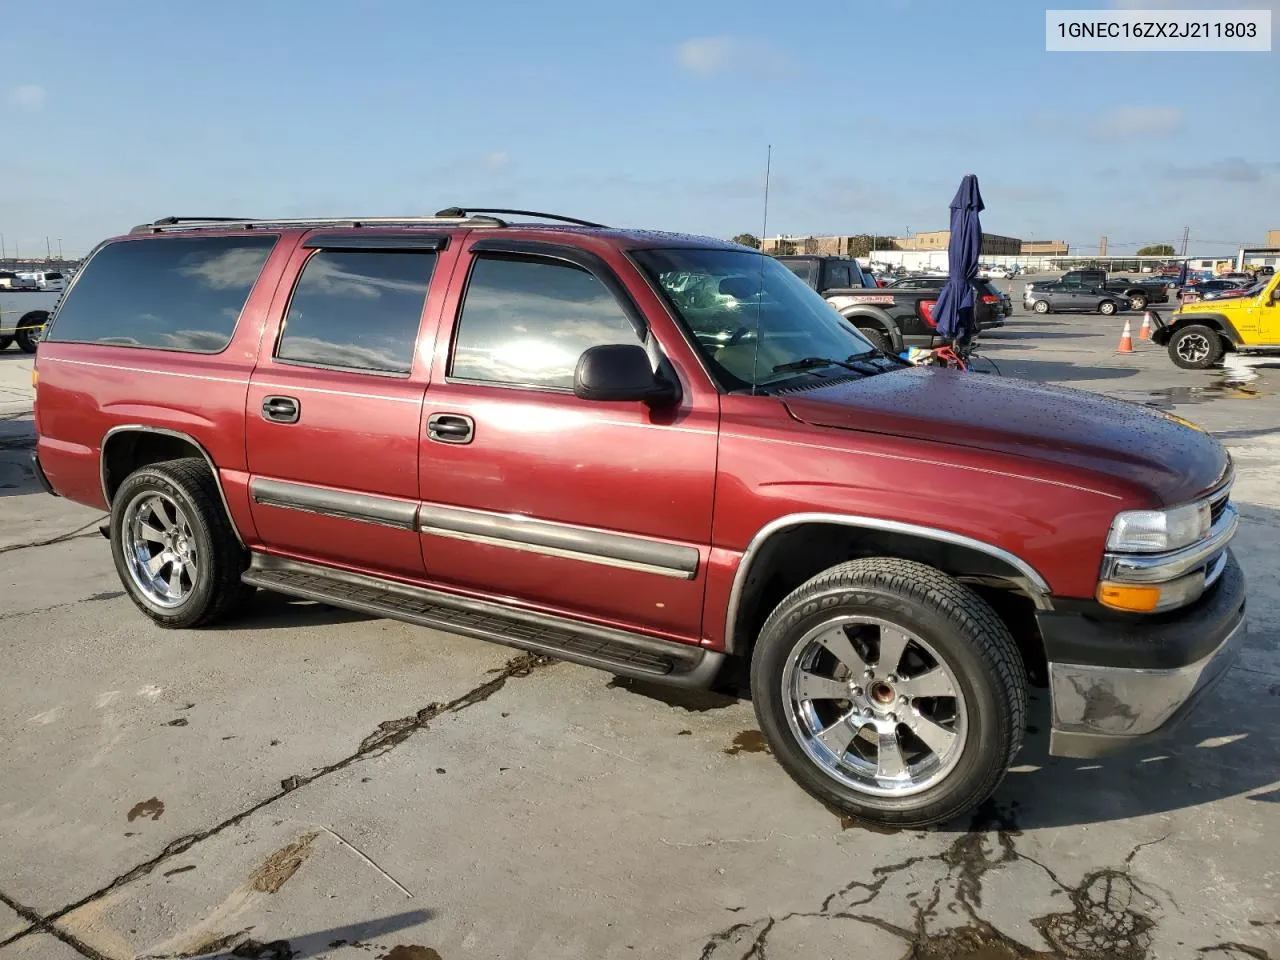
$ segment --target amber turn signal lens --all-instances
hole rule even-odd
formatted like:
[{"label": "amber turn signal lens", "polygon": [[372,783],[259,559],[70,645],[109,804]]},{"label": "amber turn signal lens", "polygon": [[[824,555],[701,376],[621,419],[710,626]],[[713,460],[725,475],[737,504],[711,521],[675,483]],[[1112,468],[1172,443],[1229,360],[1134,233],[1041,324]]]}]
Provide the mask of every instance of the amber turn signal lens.
[{"label": "amber turn signal lens", "polygon": [[1103,582],[1099,585],[1096,596],[1099,602],[1105,606],[1122,611],[1147,613],[1155,610],[1161,599],[1161,587],[1157,585],[1135,585],[1107,582]]},{"label": "amber turn signal lens", "polygon": [[31,381],[33,389],[37,386],[38,380],[38,375],[37,370],[33,365],[31,376]]}]

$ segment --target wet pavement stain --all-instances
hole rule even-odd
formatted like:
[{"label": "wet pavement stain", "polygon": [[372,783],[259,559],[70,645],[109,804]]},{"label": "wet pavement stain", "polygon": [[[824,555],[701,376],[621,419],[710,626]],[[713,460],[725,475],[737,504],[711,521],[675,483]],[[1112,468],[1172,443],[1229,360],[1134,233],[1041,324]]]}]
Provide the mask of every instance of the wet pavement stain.
[{"label": "wet pavement stain", "polygon": [[164,725],[172,727],[183,727],[188,725],[189,721],[184,718],[179,718],[168,722]]},{"label": "wet pavement stain", "polygon": [[128,811],[127,818],[130,823],[141,817],[149,817],[154,821],[159,821],[165,810],[165,803],[154,797],[148,800],[137,803]]},{"label": "wet pavement stain", "polygon": [[1201,955],[1210,955],[1219,954],[1227,958],[1248,958],[1248,960],[1275,960],[1271,954],[1262,948],[1237,942],[1225,942],[1207,947],[1200,948],[1197,952]]},{"label": "wet pavement stain", "polygon": [[442,960],[441,955],[435,949],[418,945],[396,945],[388,953],[380,955],[379,960]]},{"label": "wet pavement stain", "polygon": [[842,830],[858,829],[867,832],[879,835],[892,836],[900,834],[904,828],[882,825],[859,819],[853,816],[832,811],[838,818]]},{"label": "wet pavement stain", "polygon": [[189,865],[163,872],[163,877],[169,877],[191,871],[196,869],[196,865]]},{"label": "wet pavement stain", "polygon": [[732,746],[725,748],[723,752],[727,755],[733,756],[743,753],[770,753],[769,746],[760,730],[745,730],[735,736]]},{"label": "wet pavement stain", "polygon": [[249,876],[249,889],[260,892],[274,894],[292,877],[312,852],[312,845],[320,833],[312,832],[287,845],[274,853]]},{"label": "wet pavement stain", "polygon": [[250,939],[235,947],[231,952],[231,956],[248,960],[292,960],[295,954],[288,940],[280,940],[264,943]]},{"label": "wet pavement stain", "polygon": [[607,684],[608,689],[619,689],[678,708],[691,712],[703,712],[730,707],[738,703],[738,697],[708,690],[681,688],[632,678],[616,677]]},{"label": "wet pavement stain", "polygon": [[1160,409],[1169,409],[1177,405],[1204,403],[1219,399],[1238,400],[1253,400],[1267,395],[1267,391],[1254,383],[1242,383],[1226,380],[1202,386],[1174,386],[1150,391],[1145,394],[1144,405]]},{"label": "wet pavement stain", "polygon": [[692,731],[687,729],[682,730],[678,731],[677,736],[692,736]]},{"label": "wet pavement stain", "polygon": [[[742,960],[769,957],[769,938],[780,925],[796,918],[858,921],[902,939],[910,960],[1149,960],[1155,923],[1152,914],[1160,905],[1128,871],[1136,852],[1154,840],[1135,845],[1121,868],[1095,871],[1075,886],[1066,885],[1047,866],[1017,850],[1019,831],[1014,808],[1003,808],[988,800],[973,817],[968,830],[960,835],[942,852],[929,856],[911,856],[899,862],[873,868],[870,880],[854,880],[825,898],[818,909],[734,924],[712,935],[705,943],[699,960]],[[1046,878],[1055,894],[1066,894],[1073,908],[1029,920],[1050,946],[1048,950],[1029,946],[1004,933],[979,915],[985,875],[1015,863],[1027,865]],[[900,888],[888,888],[888,908],[910,909],[915,919],[907,924],[890,922],[881,911],[870,913],[858,910],[874,903],[891,882],[912,884],[904,896]],[[950,914],[963,921],[948,929],[931,929]],[[940,877],[924,873],[940,867]]]}]

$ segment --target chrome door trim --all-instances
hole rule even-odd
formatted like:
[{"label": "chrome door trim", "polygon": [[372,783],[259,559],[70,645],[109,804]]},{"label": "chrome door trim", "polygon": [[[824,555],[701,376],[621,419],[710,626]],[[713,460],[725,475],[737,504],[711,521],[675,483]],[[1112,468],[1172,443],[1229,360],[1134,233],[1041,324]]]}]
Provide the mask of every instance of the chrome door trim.
[{"label": "chrome door trim", "polygon": [[423,504],[418,512],[421,533],[545,555],[576,560],[686,580],[695,579],[701,557],[697,548],[518,515],[501,514],[434,504]]},{"label": "chrome door trim", "polygon": [[337,518],[371,523],[411,531],[416,530],[418,506],[416,502],[258,477],[250,480],[250,493],[254,503]]},{"label": "chrome door trim", "polygon": [[788,527],[809,523],[827,523],[909,535],[964,547],[981,552],[1007,563],[1021,574],[1020,583],[1028,592],[1038,610],[1052,610],[1051,591],[1047,581],[1030,565],[1015,555],[993,545],[945,530],[866,516],[820,513],[795,513],[776,518],[758,530],[750,542],[736,570],[730,594],[725,623],[725,650],[731,653],[736,649],[735,628],[747,574],[753,560],[770,537]]},{"label": "chrome door trim", "polygon": [[141,432],[152,433],[171,437],[185,441],[195,447],[206,462],[212,474],[219,497],[234,535],[241,546],[246,546],[245,542],[237,527],[223,488],[218,468],[205,447],[191,435],[180,431],[140,424],[125,424],[113,427],[105,433],[99,448],[100,466],[100,482],[105,502],[110,511],[112,503],[107,484],[107,468],[105,454],[108,441],[115,435],[127,432]]}]

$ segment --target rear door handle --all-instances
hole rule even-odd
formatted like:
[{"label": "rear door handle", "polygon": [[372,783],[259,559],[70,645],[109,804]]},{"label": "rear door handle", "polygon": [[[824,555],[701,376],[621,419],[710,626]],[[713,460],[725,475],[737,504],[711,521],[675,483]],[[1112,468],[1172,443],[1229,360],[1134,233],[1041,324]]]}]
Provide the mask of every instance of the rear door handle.
[{"label": "rear door handle", "polygon": [[295,398],[284,396],[267,396],[262,403],[262,415],[264,419],[274,422],[289,424],[298,422],[300,415],[300,402]]},{"label": "rear door handle", "polygon": [[474,435],[474,421],[468,416],[446,413],[437,413],[429,416],[427,426],[427,433],[429,438],[438,442],[456,444],[465,444],[470,443]]}]

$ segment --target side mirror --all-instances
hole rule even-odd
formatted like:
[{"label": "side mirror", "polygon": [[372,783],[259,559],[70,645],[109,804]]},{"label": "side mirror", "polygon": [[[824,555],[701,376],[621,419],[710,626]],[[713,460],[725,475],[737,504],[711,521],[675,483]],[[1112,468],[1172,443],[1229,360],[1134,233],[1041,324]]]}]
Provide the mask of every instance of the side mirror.
[{"label": "side mirror", "polygon": [[588,348],[579,358],[574,377],[574,395],[580,399],[598,401],[637,401],[656,406],[674,402],[680,394],[676,385],[654,374],[647,351],[638,344],[609,344]]}]

